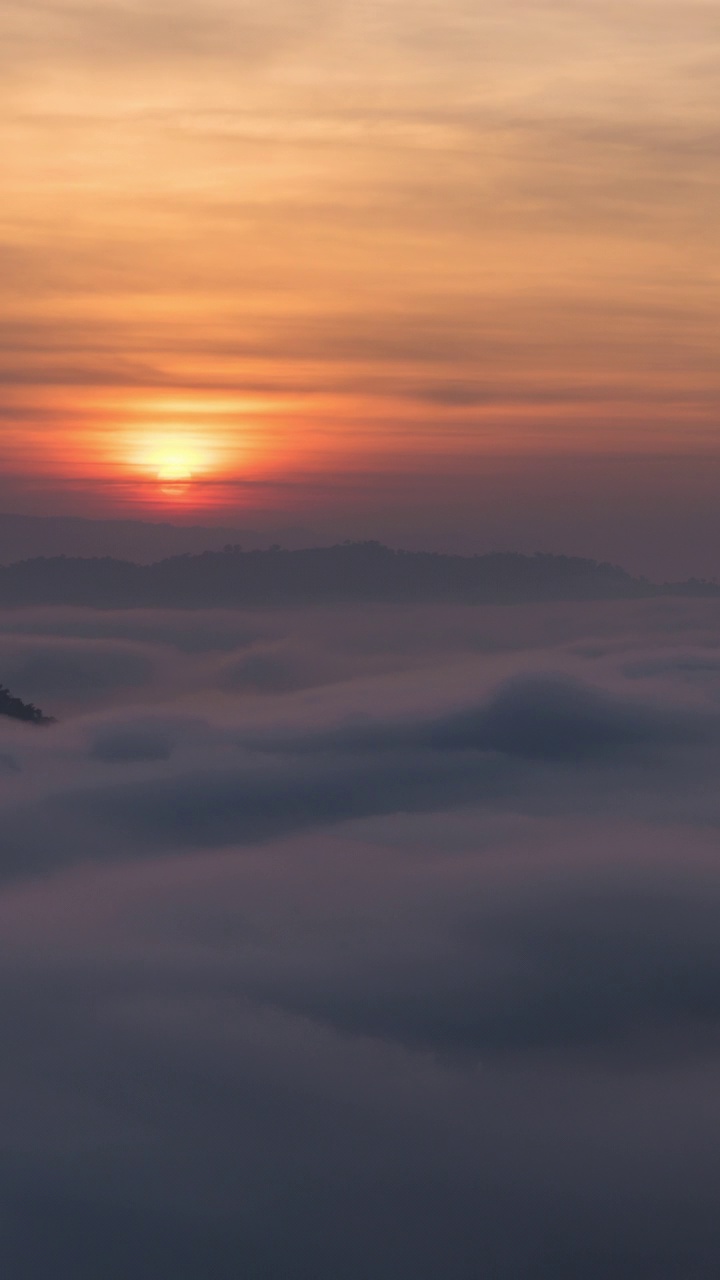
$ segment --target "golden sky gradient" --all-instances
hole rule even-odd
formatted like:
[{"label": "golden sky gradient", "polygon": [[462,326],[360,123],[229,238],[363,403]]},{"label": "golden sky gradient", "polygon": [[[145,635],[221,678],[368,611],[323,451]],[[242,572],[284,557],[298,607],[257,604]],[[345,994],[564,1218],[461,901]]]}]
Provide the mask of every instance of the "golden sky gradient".
[{"label": "golden sky gradient", "polygon": [[[720,5],[714,0],[390,0],[344,3],[339,0],[44,0],[0,0],[0,98],[2,106],[0,465],[5,477],[60,476],[66,482],[127,480],[126,501],[141,502],[137,480],[180,481],[187,471],[208,482],[470,470],[490,455],[714,452],[718,428],[718,149],[720,145]],[[166,502],[187,500],[179,483]]]}]

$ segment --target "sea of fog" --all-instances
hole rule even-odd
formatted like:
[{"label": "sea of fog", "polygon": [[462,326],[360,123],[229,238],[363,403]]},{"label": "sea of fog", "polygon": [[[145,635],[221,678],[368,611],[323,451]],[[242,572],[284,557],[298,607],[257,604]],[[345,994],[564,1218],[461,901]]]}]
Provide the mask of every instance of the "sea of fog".
[{"label": "sea of fog", "polygon": [[9,1280],[707,1280],[720,1271],[720,843],[720,602],[659,599],[639,602],[515,607],[347,607],[247,612],[20,610],[0,613],[0,680],[59,720],[48,729],[0,723],[0,1169],[3,1252]]}]

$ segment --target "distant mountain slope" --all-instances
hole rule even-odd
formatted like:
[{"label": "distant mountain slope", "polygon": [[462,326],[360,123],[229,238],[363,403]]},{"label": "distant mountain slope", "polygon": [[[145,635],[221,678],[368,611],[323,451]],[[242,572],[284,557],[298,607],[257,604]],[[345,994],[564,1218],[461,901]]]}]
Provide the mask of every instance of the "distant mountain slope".
[{"label": "distant mountain slope", "polygon": [[[96,520],[79,517],[50,516],[46,517],[0,513],[0,565],[30,558],[61,555],[84,557],[107,556],[142,563],[150,563],[178,554],[199,554],[206,550],[220,550],[224,545],[240,543],[246,548],[267,546],[282,536],[282,541],[297,545],[298,531],[269,534],[247,529],[195,526],[184,526],[135,520]],[[306,535],[298,545],[307,545],[309,539]]]},{"label": "distant mountain slope", "polygon": [[0,568],[0,605],[70,604],[103,607],[223,607],[363,601],[409,602],[444,601],[487,603],[638,598],[667,594],[720,596],[719,586],[698,580],[660,586],[633,577],[614,565],[560,555],[500,553],[471,557],[433,553],[395,551],[374,541],[294,551],[277,548],[244,552],[237,549],[174,557],[147,566],[113,559],[40,558]]},{"label": "distant mountain slope", "polygon": [[4,686],[0,685],[0,716],[4,716],[36,725],[48,725],[54,723],[52,718],[45,716],[35,705],[22,702],[19,698],[12,696]]}]

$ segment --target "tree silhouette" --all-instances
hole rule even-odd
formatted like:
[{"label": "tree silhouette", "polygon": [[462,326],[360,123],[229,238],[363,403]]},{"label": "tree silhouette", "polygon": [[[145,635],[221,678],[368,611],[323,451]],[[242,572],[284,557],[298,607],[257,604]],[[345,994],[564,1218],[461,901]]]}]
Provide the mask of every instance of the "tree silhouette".
[{"label": "tree silhouette", "polygon": [[56,722],[53,718],[44,715],[40,709],[30,703],[25,703],[20,699],[11,695],[8,689],[0,684],[0,714],[28,723],[36,725],[48,725]]}]

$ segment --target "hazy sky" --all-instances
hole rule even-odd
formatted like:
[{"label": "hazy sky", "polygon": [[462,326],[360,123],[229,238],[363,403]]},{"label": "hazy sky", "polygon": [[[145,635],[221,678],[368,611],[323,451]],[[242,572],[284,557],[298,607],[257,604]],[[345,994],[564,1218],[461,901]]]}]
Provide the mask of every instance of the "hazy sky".
[{"label": "hazy sky", "polygon": [[[524,494],[512,526],[513,479],[504,488],[511,516],[496,524],[490,540],[568,543],[597,517],[613,554],[617,520],[606,508],[624,475],[623,524],[640,505],[648,520],[636,535],[652,542],[668,508],[679,523],[695,512],[693,547],[703,542],[702,512],[715,509],[705,464],[717,451],[718,102],[720,79],[720,10],[715,0],[365,0],[168,1],[0,0],[3,187],[0,257],[3,508],[13,510],[150,511],[183,520],[261,511],[322,519],[328,512],[393,533],[388,514],[403,505],[402,528],[449,538],[461,485],[465,526],[472,526],[472,483],[509,469]],[[580,504],[571,477],[582,471]]]}]

